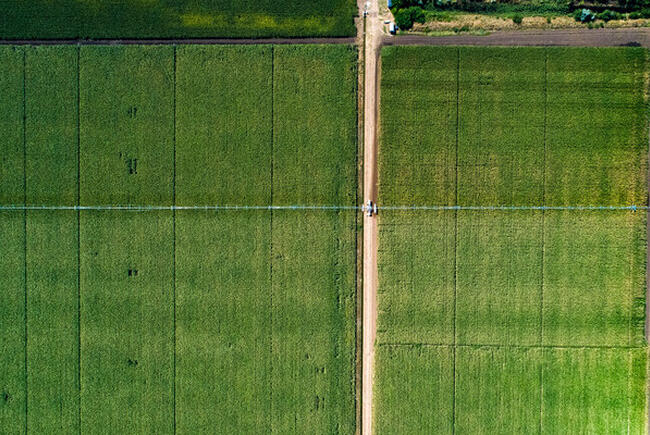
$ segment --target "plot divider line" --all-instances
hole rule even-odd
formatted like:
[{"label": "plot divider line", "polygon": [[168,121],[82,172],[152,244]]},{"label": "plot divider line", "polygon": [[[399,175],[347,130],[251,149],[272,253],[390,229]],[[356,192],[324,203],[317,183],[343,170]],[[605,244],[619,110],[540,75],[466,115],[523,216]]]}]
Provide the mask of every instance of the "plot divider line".
[{"label": "plot divider line", "polygon": [[633,374],[632,361],[632,352],[629,350],[627,351],[628,361],[627,397],[627,434],[631,433],[630,432],[630,426],[631,422],[630,415],[630,410],[634,405],[630,402],[633,400],[632,387],[632,378]]},{"label": "plot divider line", "polygon": [[404,205],[392,206],[378,206],[378,210],[403,211],[421,211],[425,210],[438,211],[466,210],[473,211],[517,211],[521,210],[558,211],[627,211],[647,210],[649,206],[639,206],[635,205],[623,206],[591,206],[587,205],[567,206],[509,206],[505,205],[493,206],[482,206],[466,205],[462,206],[446,205]]},{"label": "plot divider line", "polygon": [[[172,242],[172,255],[173,265],[172,269],[173,311],[173,377],[172,390],[173,422],[173,433],[177,434],[176,405],[177,353],[177,346],[176,291],[176,209],[172,209],[172,231],[173,235]],[[173,156],[172,203],[175,208],[176,205],[176,121],[177,69],[177,47],[175,44],[173,47]]]},{"label": "plot divider line", "polygon": [[[644,337],[647,344],[650,337],[650,208],[646,213],[646,244],[645,242],[646,258],[645,283],[646,287],[643,295],[645,298],[645,308],[644,313],[645,317],[644,328]],[[645,198],[646,204],[650,203],[650,165],[647,164],[650,162],[650,129],[648,125],[649,118],[646,111],[646,139],[647,143],[646,154],[646,194]],[[643,81],[645,89],[643,99],[644,103],[648,104],[648,93],[650,90],[650,86],[648,74],[644,73]],[[646,387],[646,405],[645,414],[646,422],[650,420],[650,388]],[[649,61],[648,53],[646,50],[644,58],[644,71],[648,71]],[[646,423],[645,431],[650,433],[650,425]],[[646,362],[646,374],[648,370],[648,366]]]},{"label": "plot divider line", "polygon": [[[544,52],[544,83],[543,94],[544,98],[543,107],[543,153],[542,176],[542,203],[546,204],[546,176],[547,154],[547,122],[548,118],[547,114],[548,106],[548,51],[545,47]],[[540,306],[539,319],[540,323],[539,336],[539,344],[544,345],[543,333],[544,321],[544,292],[545,248],[545,210],[541,210],[541,239],[540,302]],[[539,397],[539,405],[540,409],[539,422],[539,433],[543,434],[543,397],[544,387],[543,383],[544,361],[544,350],[542,349],[542,358],[540,362],[539,373],[540,392]]]},{"label": "plot divider line", "polygon": [[[269,398],[269,432],[272,432],[273,422],[273,208],[269,208],[269,215],[269,253],[270,257],[269,266],[269,322]],[[273,201],[274,152],[274,118],[275,114],[274,107],[275,101],[274,97],[275,85],[274,75],[275,71],[274,60],[275,62],[274,44],[270,46],[271,55],[271,107],[270,122],[271,126],[270,139],[270,188],[270,196],[269,200],[272,207]]]},{"label": "plot divider line", "polygon": [[[457,289],[458,267],[458,209],[454,210],[454,251],[453,304],[453,324],[452,328],[453,332],[453,372],[452,381],[453,385],[452,416],[452,434],[455,434],[456,428],[456,384],[457,346]],[[461,52],[460,47],[457,50],[456,93],[456,124],[455,147],[455,196],[454,203],[457,208],[459,201],[459,144],[460,116],[460,60]]]},{"label": "plot divider line", "polygon": [[[80,248],[81,244],[80,237],[80,227],[81,223],[80,219],[81,211],[76,209],[77,225],[77,318],[78,348],[77,355],[78,359],[77,363],[78,391],[78,431],[80,435],[82,431],[82,424],[81,415],[82,411],[81,402],[81,288],[80,273],[81,261]],[[77,123],[76,127],[77,151],[77,190],[76,192],[77,208],[81,203],[80,168],[81,170],[80,135],[80,58],[81,46],[77,45],[77,82],[76,97],[77,108],[76,118]]]},{"label": "plot divider line", "polygon": [[514,349],[593,349],[632,350],[641,350],[646,348],[644,346],[606,345],[526,345],[504,344],[497,344],[493,343],[485,344],[463,344],[443,343],[409,342],[382,342],[377,346],[396,347],[428,347],[451,348],[455,347],[462,348],[491,348]]},{"label": "plot divider line", "polygon": [[[23,236],[24,248],[23,257],[24,303],[24,329],[25,333],[24,348],[24,377],[25,403],[24,407],[25,413],[24,421],[25,429],[25,433],[28,433],[28,403],[29,399],[28,378],[28,328],[27,277],[27,209],[23,210]],[[23,59],[23,82],[22,87],[23,99],[22,103],[23,108],[22,119],[23,159],[23,199],[25,206],[27,203],[27,158],[26,127],[26,55],[27,49],[22,49]]]}]

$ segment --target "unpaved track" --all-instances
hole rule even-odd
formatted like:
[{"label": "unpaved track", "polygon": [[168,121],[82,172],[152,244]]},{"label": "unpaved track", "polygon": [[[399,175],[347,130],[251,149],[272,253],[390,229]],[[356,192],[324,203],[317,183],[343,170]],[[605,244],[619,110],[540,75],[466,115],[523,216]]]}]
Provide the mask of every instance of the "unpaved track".
[{"label": "unpaved track", "polygon": [[485,36],[462,35],[435,37],[427,36],[407,35],[395,37],[388,37],[383,40],[384,45],[470,45],[493,46],[588,46],[596,47],[607,46],[637,46],[650,47],[650,28],[606,28],[604,29],[578,29],[535,31],[511,31],[495,32]]},{"label": "unpaved track", "polygon": [[[369,217],[364,213],[363,246],[363,322],[362,387],[362,435],[372,435],[373,414],[373,397],[374,347],[376,332],[377,304],[377,217]],[[376,162],[377,152],[377,121],[378,103],[377,99],[378,91],[377,86],[378,62],[382,39],[382,27],[379,15],[378,0],[370,0],[370,5],[366,19],[364,51],[365,67],[365,78],[364,91],[365,95],[364,114],[364,204],[369,200],[376,202],[377,188],[377,166]],[[359,1],[361,15],[363,15],[364,1]]]}]

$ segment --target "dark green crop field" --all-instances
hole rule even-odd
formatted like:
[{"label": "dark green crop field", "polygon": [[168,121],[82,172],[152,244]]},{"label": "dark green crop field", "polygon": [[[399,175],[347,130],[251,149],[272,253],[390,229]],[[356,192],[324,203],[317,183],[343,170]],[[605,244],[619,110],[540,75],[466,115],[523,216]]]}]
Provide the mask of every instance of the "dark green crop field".
[{"label": "dark green crop field", "polygon": [[[217,210],[164,208],[172,206],[356,205],[357,98],[356,49],[351,46],[266,46],[176,46],[5,47],[0,49],[0,160],[0,345],[0,432],[5,433],[355,433],[356,257],[357,217],[354,211],[318,210]],[[155,206],[159,209],[118,210],[116,206]]]},{"label": "dark green crop field", "polygon": [[[642,49],[386,47],[382,53],[381,130],[379,157],[379,204],[389,205],[458,206],[462,209],[383,210],[379,217],[379,279],[375,421],[377,433],[496,434],[564,433],[645,433],[647,343],[644,334],[646,278],[646,210],[558,210],[525,208],[533,206],[647,206],[647,168],[648,138],[645,95],[646,51]],[[486,207],[472,210],[462,206]]]},{"label": "dark green crop field", "polygon": [[194,0],[112,0],[108,1],[88,0],[65,0],[53,2],[48,0],[3,0],[0,5],[0,39],[112,39],[173,38],[211,38],[326,37],[355,36],[354,17],[356,13],[356,3],[352,0]]}]

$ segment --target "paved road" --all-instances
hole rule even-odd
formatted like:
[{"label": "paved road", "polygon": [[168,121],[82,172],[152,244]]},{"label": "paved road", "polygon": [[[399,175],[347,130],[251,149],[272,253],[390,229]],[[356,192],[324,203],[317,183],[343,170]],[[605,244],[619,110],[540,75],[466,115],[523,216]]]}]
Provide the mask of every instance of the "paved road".
[{"label": "paved road", "polygon": [[485,36],[465,35],[443,36],[438,37],[410,35],[384,38],[383,45],[473,45],[496,46],[635,46],[650,47],[650,28],[625,28],[611,29],[605,28],[603,29],[577,29],[534,31],[509,31],[495,32]]}]

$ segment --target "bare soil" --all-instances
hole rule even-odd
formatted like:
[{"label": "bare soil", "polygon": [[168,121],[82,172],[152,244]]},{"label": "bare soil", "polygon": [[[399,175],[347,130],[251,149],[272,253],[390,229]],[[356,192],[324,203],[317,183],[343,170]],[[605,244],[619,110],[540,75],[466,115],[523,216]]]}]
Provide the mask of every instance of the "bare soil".
[{"label": "bare soil", "polygon": [[407,35],[388,38],[384,38],[383,45],[451,45],[518,46],[590,46],[594,47],[605,46],[635,46],[650,47],[650,28],[606,28],[602,29],[575,29],[555,30],[501,31],[482,36],[462,34],[450,36],[431,36]]},{"label": "bare soil", "polygon": [[[366,435],[372,434],[373,418],[373,385],[377,308],[377,287],[378,283],[377,264],[377,216],[368,217],[364,212],[363,231],[363,319],[362,326],[363,330],[362,359],[362,423],[361,434]],[[370,0],[368,14],[366,20],[364,50],[365,75],[364,92],[365,99],[364,114],[364,204],[369,200],[376,202],[377,192],[377,170],[376,159],[377,155],[378,65],[384,30],[384,26],[377,0]],[[360,0],[361,16],[365,7],[364,2]]]}]

